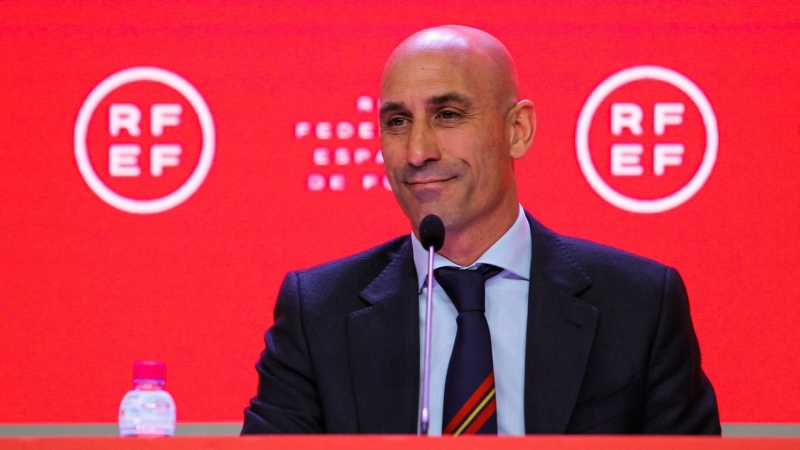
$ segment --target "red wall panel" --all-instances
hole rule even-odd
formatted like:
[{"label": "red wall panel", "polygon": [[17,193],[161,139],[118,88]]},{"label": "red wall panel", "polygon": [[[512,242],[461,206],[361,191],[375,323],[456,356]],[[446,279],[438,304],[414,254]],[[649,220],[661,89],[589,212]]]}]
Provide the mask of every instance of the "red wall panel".
[{"label": "red wall panel", "polygon": [[[0,423],[114,422],[119,401],[130,385],[132,363],[138,359],[162,359],[169,365],[167,386],[177,400],[179,421],[238,421],[258,382],[253,366],[262,348],[279,284],[287,271],[342,257],[409,231],[409,225],[383,184],[378,138],[370,133],[383,63],[395,45],[418,28],[458,22],[482,28],[502,39],[516,58],[524,95],[536,103],[539,125],[533,149],[517,166],[523,206],[556,231],[603,242],[676,266],[687,285],[706,370],[716,387],[724,422],[800,422],[800,399],[796,396],[800,284],[799,239],[800,61],[800,9],[789,2],[731,2],[715,5],[662,2],[644,7],[635,2],[539,2],[505,6],[473,1],[455,8],[414,2],[366,5],[361,2],[277,3],[129,3],[111,6],[93,2],[39,4],[5,3],[0,7],[0,273],[0,405]],[[658,213],[634,213],[610,204],[591,187],[578,164],[576,141],[579,115],[593,91],[611,74],[641,65],[655,65],[683,74],[703,92],[715,114],[719,144],[715,164],[701,189],[682,204]],[[199,92],[213,119],[213,161],[206,177],[186,200],[160,213],[128,213],[102,200],[87,184],[76,162],[74,139],[80,109],[95,88],[115,72],[142,66],[162,68],[182,77]],[[86,148],[95,173],[111,190],[129,198],[153,200],[179,187],[195,169],[204,140],[197,112],[185,95],[162,83],[136,80],[102,97],[88,125]],[[709,131],[691,97],[668,83],[643,79],[618,88],[603,100],[592,120],[589,142],[597,170],[619,192],[650,199],[676,192],[696,172]],[[642,176],[612,176],[609,159],[612,144],[643,143]],[[109,171],[109,146],[115,142],[140,145],[141,176],[115,177]],[[635,103],[643,108],[643,134],[611,132],[612,103]],[[133,104],[142,112],[140,135],[109,133],[110,104]],[[683,161],[654,176],[652,147],[659,142],[684,143]],[[653,109],[657,103],[684,103],[683,122],[655,133]],[[181,104],[180,123],[153,134],[153,104]],[[152,144],[180,144],[183,152],[156,176],[151,172]]]}]

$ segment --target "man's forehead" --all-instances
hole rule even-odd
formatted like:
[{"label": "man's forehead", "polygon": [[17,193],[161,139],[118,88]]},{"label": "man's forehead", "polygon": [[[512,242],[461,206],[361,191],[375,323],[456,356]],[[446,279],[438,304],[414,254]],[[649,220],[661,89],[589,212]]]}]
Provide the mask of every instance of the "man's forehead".
[{"label": "man's forehead", "polygon": [[387,61],[381,81],[381,98],[388,102],[409,101],[402,98],[417,100],[422,96],[426,97],[432,95],[430,91],[448,87],[454,87],[473,95],[473,99],[488,103],[485,96],[489,96],[504,104],[517,101],[518,91],[516,72],[512,58],[501,42],[486,32],[468,27],[448,25],[421,31],[408,38],[396,48]]},{"label": "man's forehead", "polygon": [[383,76],[383,84],[405,83],[413,80],[433,78],[451,78],[467,71],[469,64],[467,52],[462,49],[444,48],[417,48],[410,50],[393,54],[387,63]]},{"label": "man's forehead", "polygon": [[402,101],[403,97],[419,99],[423,97],[425,101],[434,101],[458,91],[460,96],[469,98],[468,92],[474,90],[478,86],[473,86],[478,79],[485,78],[485,74],[479,73],[483,70],[457,52],[451,52],[438,50],[424,50],[393,58],[387,66],[381,81],[381,98],[390,101]]}]

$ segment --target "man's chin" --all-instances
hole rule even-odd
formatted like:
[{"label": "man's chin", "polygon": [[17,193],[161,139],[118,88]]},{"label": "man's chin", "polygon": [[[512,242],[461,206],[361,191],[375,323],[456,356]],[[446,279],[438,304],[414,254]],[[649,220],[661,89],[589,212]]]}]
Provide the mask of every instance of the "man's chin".
[{"label": "man's chin", "polygon": [[422,208],[418,208],[411,219],[414,221],[414,225],[417,227],[423,218],[431,214],[438,216],[442,220],[446,228],[451,221],[451,215],[446,208],[441,208],[434,205],[427,205]]},{"label": "man's chin", "polygon": [[398,202],[411,221],[416,225],[426,216],[430,214],[434,214],[441,217],[446,211],[445,202],[440,190],[418,190],[414,192],[407,192],[402,198],[398,197]]},{"label": "man's chin", "polygon": [[418,205],[424,205],[428,204],[439,203],[443,201],[443,183],[429,183],[431,184],[418,185],[414,185],[409,188],[409,194],[414,203]]}]

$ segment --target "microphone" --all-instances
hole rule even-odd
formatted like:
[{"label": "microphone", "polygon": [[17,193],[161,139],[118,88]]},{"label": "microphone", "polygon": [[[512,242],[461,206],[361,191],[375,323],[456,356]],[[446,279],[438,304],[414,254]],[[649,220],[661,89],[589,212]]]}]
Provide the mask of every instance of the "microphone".
[{"label": "microphone", "polygon": [[428,435],[428,430],[430,418],[429,409],[430,371],[431,349],[432,313],[433,301],[433,267],[434,255],[443,245],[445,237],[445,228],[441,219],[432,213],[423,218],[419,226],[420,241],[424,248],[428,250],[426,305],[422,384],[422,399],[419,420],[419,435]]},{"label": "microphone", "polygon": [[422,219],[419,229],[420,241],[426,250],[433,246],[434,251],[438,251],[443,245],[445,237],[445,229],[442,220],[437,216],[433,214],[429,214]]}]

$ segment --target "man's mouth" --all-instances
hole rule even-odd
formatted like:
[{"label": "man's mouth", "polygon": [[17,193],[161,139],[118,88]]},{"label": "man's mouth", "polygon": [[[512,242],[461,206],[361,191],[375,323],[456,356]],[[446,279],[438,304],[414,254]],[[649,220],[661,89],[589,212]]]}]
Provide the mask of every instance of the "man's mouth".
[{"label": "man's mouth", "polygon": [[420,186],[420,187],[428,185],[432,185],[449,181],[456,177],[447,177],[445,178],[441,178],[421,179],[417,180],[407,181],[406,184],[412,186]]}]

